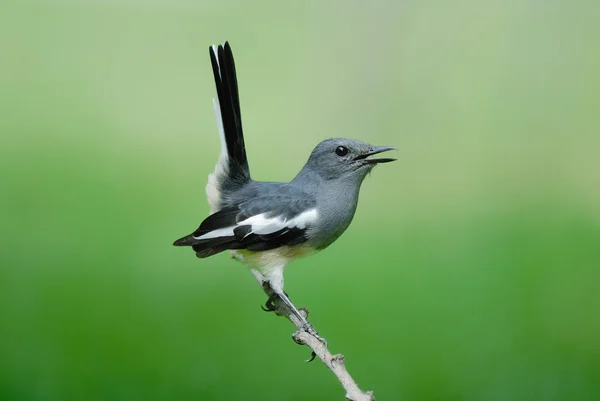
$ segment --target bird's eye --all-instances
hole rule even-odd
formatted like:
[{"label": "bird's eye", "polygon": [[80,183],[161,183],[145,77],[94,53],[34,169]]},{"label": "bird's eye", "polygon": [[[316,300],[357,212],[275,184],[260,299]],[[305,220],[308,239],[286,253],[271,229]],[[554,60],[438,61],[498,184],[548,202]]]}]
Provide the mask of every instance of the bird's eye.
[{"label": "bird's eye", "polygon": [[338,146],[335,151],[338,156],[344,156],[348,154],[348,149],[346,147],[342,146]]}]

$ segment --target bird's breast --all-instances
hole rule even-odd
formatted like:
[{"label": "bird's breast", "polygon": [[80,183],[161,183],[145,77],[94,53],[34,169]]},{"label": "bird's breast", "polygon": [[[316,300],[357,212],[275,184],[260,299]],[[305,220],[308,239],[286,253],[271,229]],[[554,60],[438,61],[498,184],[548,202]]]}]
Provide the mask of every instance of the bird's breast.
[{"label": "bird's breast", "polygon": [[338,193],[340,194],[330,196],[326,199],[322,199],[319,203],[319,220],[315,226],[309,232],[309,240],[315,248],[320,250],[329,246],[342,235],[349,226],[353,219],[356,210],[358,197],[351,194]]}]

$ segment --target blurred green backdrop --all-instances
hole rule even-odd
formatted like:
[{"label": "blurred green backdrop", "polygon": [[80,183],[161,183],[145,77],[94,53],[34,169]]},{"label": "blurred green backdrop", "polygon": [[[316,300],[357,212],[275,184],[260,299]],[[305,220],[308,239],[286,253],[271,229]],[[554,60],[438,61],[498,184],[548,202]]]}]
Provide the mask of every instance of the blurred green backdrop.
[{"label": "blurred green backdrop", "polygon": [[265,180],[290,180],[319,140],[340,135],[400,148],[398,162],[378,168],[365,182],[355,222],[342,238],[323,253],[288,267],[285,287],[298,305],[310,307],[312,320],[334,351],[346,354],[348,368],[362,388],[374,390],[378,400],[600,400],[600,58],[599,2],[519,1],[288,2],[262,1],[71,0],[4,4],[0,13],[0,153],[2,236],[0,280],[0,400],[342,400],[344,392],[321,363],[303,364],[309,352],[291,342],[292,324],[258,309],[266,298],[247,270],[224,255],[198,261],[192,252],[170,246],[173,240],[195,229],[208,210],[203,187],[220,151],[211,102],[214,93],[207,46],[229,39],[237,58],[246,136],[253,177]]}]

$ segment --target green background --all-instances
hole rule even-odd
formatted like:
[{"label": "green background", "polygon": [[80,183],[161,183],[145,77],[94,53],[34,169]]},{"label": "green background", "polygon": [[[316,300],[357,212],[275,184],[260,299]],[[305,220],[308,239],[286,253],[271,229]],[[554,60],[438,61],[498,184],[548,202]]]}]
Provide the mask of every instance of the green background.
[{"label": "green background", "polygon": [[229,39],[236,55],[246,137],[253,178],[261,180],[291,180],[319,140],[340,135],[399,148],[397,162],[378,167],[364,182],[358,211],[349,230],[326,251],[288,267],[285,287],[297,305],[309,307],[313,324],[329,341],[331,352],[344,352],[348,368],[362,388],[374,390],[378,400],[600,400],[600,49],[600,4],[596,1],[415,1],[393,2],[261,1],[73,0],[4,4],[0,13],[0,183],[1,187],[0,308],[0,400],[342,400],[344,394],[336,379],[320,362],[305,364],[309,351],[291,342],[292,324],[258,309],[266,298],[248,271],[225,254],[198,261],[190,250],[171,247],[173,240],[194,230],[209,211],[203,189],[220,151],[211,102],[214,91],[207,46]]}]

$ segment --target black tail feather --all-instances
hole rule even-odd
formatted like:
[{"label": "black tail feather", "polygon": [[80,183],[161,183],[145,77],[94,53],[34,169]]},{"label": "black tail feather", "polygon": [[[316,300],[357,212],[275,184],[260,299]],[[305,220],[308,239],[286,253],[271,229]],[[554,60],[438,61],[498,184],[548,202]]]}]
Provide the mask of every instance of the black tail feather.
[{"label": "black tail feather", "polygon": [[243,134],[239,96],[234,58],[229,43],[227,42],[223,45],[219,45],[217,49],[217,55],[211,46],[209,50],[213,71],[221,114],[227,151],[229,158],[229,174],[238,181],[248,181],[250,177]]},{"label": "black tail feather", "polygon": [[198,257],[207,257],[228,249],[235,249],[238,243],[237,239],[233,236],[225,237],[220,237],[211,239],[201,240],[195,239],[193,233],[176,241],[175,241],[173,245],[178,246],[191,246],[196,253]]},{"label": "black tail feather", "polygon": [[231,248],[231,243],[237,242],[235,237],[225,238],[221,238],[213,241],[209,240],[201,241],[196,240],[192,234],[175,241],[173,245],[178,246],[191,246],[196,253],[197,257],[201,258],[205,258],[221,252]]},{"label": "black tail feather", "polygon": [[250,181],[250,175],[246,153],[242,127],[240,103],[235,64],[231,48],[228,42],[217,47],[211,45],[209,52],[217,93],[218,109],[215,110],[220,112],[223,139],[227,157],[220,159],[219,163],[228,163],[224,165],[218,165],[214,173],[220,172],[212,185],[209,177],[209,185],[213,186],[212,190],[217,192],[217,198],[214,202],[214,209],[220,210],[204,220],[198,229],[193,233],[177,240],[173,245],[178,246],[191,246],[199,257],[207,257],[228,249],[239,249],[243,247],[236,235],[204,239],[197,239],[212,231],[227,227],[234,226],[239,212],[238,208],[221,208],[223,202],[220,197],[232,193]]}]

